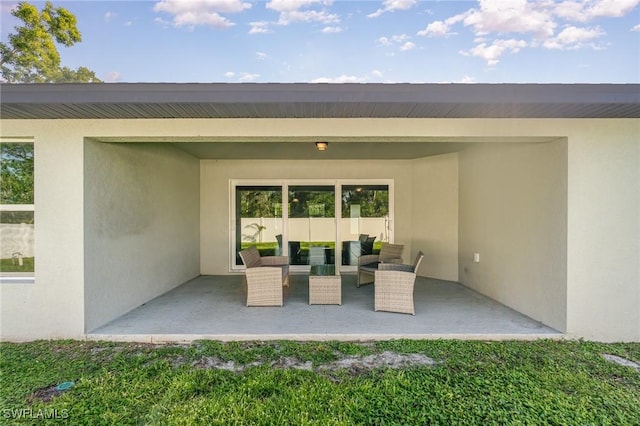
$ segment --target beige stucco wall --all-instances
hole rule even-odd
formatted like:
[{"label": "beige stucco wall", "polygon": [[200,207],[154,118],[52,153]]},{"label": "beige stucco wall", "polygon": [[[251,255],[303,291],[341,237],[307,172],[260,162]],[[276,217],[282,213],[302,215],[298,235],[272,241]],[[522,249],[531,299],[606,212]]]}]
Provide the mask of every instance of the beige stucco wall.
[{"label": "beige stucco wall", "polygon": [[201,274],[223,275],[229,273],[230,221],[230,209],[229,180],[237,179],[394,179],[394,219],[393,223],[394,241],[405,246],[404,262],[411,263],[418,250],[422,250],[428,259],[420,271],[420,275],[452,280],[457,279],[457,154],[414,160],[306,161],[254,160],[203,160],[201,164],[201,233]]},{"label": "beige stucco wall", "polygon": [[[0,135],[8,137],[31,136],[36,140],[36,283],[27,285],[0,284],[0,331],[2,339],[76,337],[84,333],[84,179],[84,137],[145,138],[237,138],[257,136],[284,137],[394,137],[408,136],[438,138],[482,137],[486,138],[507,137],[516,140],[527,137],[566,138],[568,146],[567,161],[567,299],[566,328],[570,335],[603,340],[640,340],[640,140],[640,120],[636,119],[380,119],[224,119],[218,120],[195,119],[191,120],[1,120]],[[415,184],[410,171],[400,170],[401,179],[396,177],[396,221],[402,213],[397,206],[409,206],[411,213],[413,192],[400,192],[400,183]],[[201,227],[201,239],[211,238],[210,232],[219,233],[217,226],[227,228],[227,221],[208,228]],[[413,237],[396,222],[396,240]],[[203,164],[202,174],[211,172],[215,168]],[[223,201],[228,199],[228,190],[225,186]],[[202,211],[216,218],[214,211]],[[290,162],[285,167],[297,170]],[[256,173],[268,173],[256,167]]]},{"label": "beige stucco wall", "polygon": [[85,224],[84,228],[85,272],[84,284],[85,330],[90,331],[159,295],[199,275],[200,268],[199,213],[199,160],[172,146],[163,144],[117,144],[94,142],[87,139],[85,146],[84,189]]},{"label": "beige stucco wall", "polygon": [[84,332],[84,293],[83,280],[84,274],[83,231],[83,139],[80,134],[63,127],[21,123],[18,129],[3,121],[0,126],[3,136],[34,136],[35,222],[35,282],[31,284],[0,284],[0,339],[5,340],[20,341],[33,339],[80,338]]},{"label": "beige stucco wall", "polygon": [[[567,141],[561,141],[537,144],[513,144],[496,147],[483,146],[466,150],[460,153],[460,211],[459,234],[460,282],[562,332],[566,330],[567,226]],[[480,254],[480,262],[474,262],[474,253]]]},{"label": "beige stucco wall", "polygon": [[412,260],[420,250],[425,254],[418,273],[422,276],[454,281],[458,280],[458,162],[458,153],[423,158],[412,161],[412,213],[411,218]]},{"label": "beige stucco wall", "polygon": [[589,339],[620,340],[640,341],[640,120],[618,123],[590,123],[574,137],[569,139],[568,152],[569,193],[568,206],[568,307],[567,318],[568,330],[576,335]]}]

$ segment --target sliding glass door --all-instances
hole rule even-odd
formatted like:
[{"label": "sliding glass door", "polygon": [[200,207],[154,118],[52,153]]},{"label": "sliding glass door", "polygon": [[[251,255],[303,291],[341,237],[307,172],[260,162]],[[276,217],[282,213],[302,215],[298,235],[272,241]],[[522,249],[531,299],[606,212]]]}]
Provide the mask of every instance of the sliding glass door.
[{"label": "sliding glass door", "polygon": [[242,262],[238,253],[249,246],[256,246],[262,256],[277,255],[287,255],[293,270],[306,271],[310,265],[325,264],[334,264],[345,270],[355,269],[358,257],[364,254],[376,254],[383,242],[393,242],[393,180],[375,181],[371,180],[257,181],[230,181],[231,197],[231,270],[242,269]]},{"label": "sliding glass door", "polygon": [[389,185],[366,185],[350,184],[341,186],[341,241],[342,265],[357,265],[357,258],[362,255],[377,253],[383,242],[390,242],[390,232],[389,201]]},{"label": "sliding glass door", "polygon": [[335,237],[336,233],[335,216],[335,186],[315,185],[293,185],[288,187],[288,204],[289,208],[288,223],[288,237],[290,250],[289,255],[291,265],[304,265],[335,264]]},{"label": "sliding glass door", "polygon": [[263,256],[283,254],[282,245],[283,222],[282,211],[282,186],[267,186],[252,185],[248,186],[235,186],[235,193],[235,262],[235,266],[243,265],[238,252],[251,246],[256,246]]}]

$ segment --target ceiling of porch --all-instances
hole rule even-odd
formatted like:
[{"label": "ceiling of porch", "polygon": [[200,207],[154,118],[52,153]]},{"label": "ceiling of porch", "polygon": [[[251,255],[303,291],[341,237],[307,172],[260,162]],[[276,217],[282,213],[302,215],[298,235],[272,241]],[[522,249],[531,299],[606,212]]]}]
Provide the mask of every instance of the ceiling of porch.
[{"label": "ceiling of porch", "polygon": [[[481,144],[486,147],[509,143],[542,143],[554,141],[559,137],[522,137],[518,138],[506,137],[499,138],[469,137],[449,138],[407,137],[395,138],[377,137],[334,137],[324,138],[294,137],[273,139],[267,137],[237,138],[187,138],[183,137],[147,138],[91,138],[97,141],[110,143],[155,144],[159,143],[170,144],[200,159],[241,160],[239,159],[275,160],[368,160],[413,159],[456,152]],[[317,150],[315,144],[319,139],[329,143],[327,150],[322,152]]]}]

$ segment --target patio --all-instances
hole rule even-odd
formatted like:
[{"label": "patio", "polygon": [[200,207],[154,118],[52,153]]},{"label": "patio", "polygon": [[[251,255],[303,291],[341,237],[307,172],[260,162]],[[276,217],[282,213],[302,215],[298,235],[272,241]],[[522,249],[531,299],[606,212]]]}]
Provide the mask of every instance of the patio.
[{"label": "patio", "polygon": [[455,282],[419,277],[416,281],[414,299],[416,310],[416,316],[374,311],[373,286],[368,285],[357,288],[355,274],[342,274],[342,305],[308,305],[308,275],[290,275],[291,287],[285,290],[284,307],[245,307],[246,292],[241,275],[223,276],[200,276],[154,299],[107,324],[87,333],[87,339],[98,340],[157,342],[187,342],[200,339],[231,340],[260,340],[283,339],[306,340],[374,340],[408,338],[513,339],[560,338],[563,334]]}]

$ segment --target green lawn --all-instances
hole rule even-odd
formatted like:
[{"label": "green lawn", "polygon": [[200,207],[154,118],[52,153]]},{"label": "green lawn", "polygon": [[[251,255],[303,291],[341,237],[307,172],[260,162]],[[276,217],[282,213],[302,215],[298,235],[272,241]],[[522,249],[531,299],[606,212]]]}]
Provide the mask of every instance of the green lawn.
[{"label": "green lawn", "polygon": [[[396,341],[363,343],[281,341],[277,342],[225,343],[203,341],[188,345],[153,345],[72,341],[43,341],[21,344],[0,344],[0,424],[47,424],[36,416],[59,416],[50,423],[91,424],[211,425],[216,424],[301,424],[504,425],[640,425],[640,370],[607,361],[602,354],[612,354],[640,364],[640,343],[606,344],[575,341],[494,342],[437,340],[433,341]],[[390,353],[395,356],[422,355],[434,361],[433,365],[405,366],[399,369],[386,366],[371,368],[363,357]],[[76,385],[62,393],[52,391],[52,386],[71,379]],[[16,419],[20,415],[27,416],[27,422]],[[338,364],[346,359],[356,363]]]},{"label": "green lawn", "polygon": [[17,259],[8,258],[4,258],[0,259],[0,272],[34,272],[34,257],[27,257],[23,259],[23,264],[21,267],[18,263]]}]

